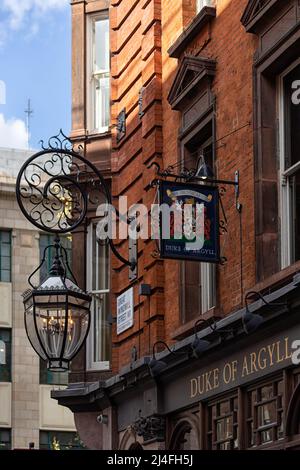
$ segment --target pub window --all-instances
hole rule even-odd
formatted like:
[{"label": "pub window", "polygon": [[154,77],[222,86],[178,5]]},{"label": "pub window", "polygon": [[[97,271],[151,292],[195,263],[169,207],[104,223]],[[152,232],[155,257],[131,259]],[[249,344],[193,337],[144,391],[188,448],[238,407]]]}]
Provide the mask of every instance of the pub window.
[{"label": "pub window", "polygon": [[237,397],[232,397],[225,400],[208,404],[207,409],[207,447],[211,450],[234,450],[238,449],[238,439],[237,435],[238,429],[238,401]]},{"label": "pub window", "polygon": [[[211,263],[202,263],[191,261],[186,261],[181,263],[181,280],[182,284],[181,295],[181,301],[182,323],[190,321],[199,317],[199,315],[204,313],[215,306],[216,289],[215,282],[215,265]],[[188,169],[196,168],[199,161],[204,159],[206,163],[213,170],[214,166],[213,149],[213,126],[211,120],[204,127],[184,144],[183,151],[183,166]],[[205,237],[209,235],[209,227],[205,226]]]},{"label": "pub window", "polygon": [[98,239],[96,233],[96,223],[91,223],[88,228],[87,245],[87,290],[92,294],[91,315],[91,325],[87,343],[87,368],[90,370],[107,370],[110,368],[111,354],[111,333],[110,310],[110,287],[109,264],[109,248],[106,242]]},{"label": "pub window", "polygon": [[11,431],[10,429],[0,428],[0,451],[3,450],[11,450]]},{"label": "pub window", "polygon": [[11,330],[7,329],[0,329],[0,382],[11,382]]},{"label": "pub window", "polygon": [[248,448],[255,447],[282,439],[284,436],[283,413],[283,380],[278,380],[268,384],[258,387],[247,392],[247,440]]},{"label": "pub window", "polygon": [[280,160],[280,185],[281,207],[281,264],[283,268],[299,260],[300,260],[300,157],[299,153],[300,143],[300,94],[299,90],[300,86],[300,60],[289,67],[279,78],[278,88],[279,104],[279,138]]},{"label": "pub window", "polygon": [[1,229],[0,234],[0,282],[11,282],[11,232],[7,231],[2,231]]}]

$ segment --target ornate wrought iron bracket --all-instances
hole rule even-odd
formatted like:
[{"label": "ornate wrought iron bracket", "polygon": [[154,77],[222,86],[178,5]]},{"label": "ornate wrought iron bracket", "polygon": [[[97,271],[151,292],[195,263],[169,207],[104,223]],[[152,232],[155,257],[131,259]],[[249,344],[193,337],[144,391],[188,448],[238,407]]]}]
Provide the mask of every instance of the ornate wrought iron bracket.
[{"label": "ornate wrought iron bracket", "polygon": [[[16,195],[19,206],[24,216],[36,227],[40,230],[58,235],[72,232],[86,221],[88,211],[95,211],[103,203],[108,210],[108,216],[110,216],[109,207],[113,205],[110,190],[104,177],[94,164],[86,159],[83,155],[83,148],[79,146],[75,147],[66,135],[60,130],[59,134],[50,138],[46,147],[41,140],[42,150],[31,156],[22,166],[19,172],[16,183]],[[118,251],[111,237],[108,237],[108,242],[112,251],[119,260],[130,267],[131,275],[136,272],[137,260],[136,253],[131,252],[130,259],[124,258]],[[128,223],[132,222],[120,215],[116,209],[116,214]]]},{"label": "ornate wrought iron bracket", "polygon": [[[235,176],[234,180],[227,180],[198,176],[196,175],[197,169],[188,169],[184,168],[180,173],[175,173],[174,171],[178,165],[171,165],[166,168],[162,170],[158,162],[152,162],[147,168],[149,169],[154,166],[156,167],[156,173],[158,177],[165,179],[174,179],[175,181],[194,182],[201,182],[206,184],[217,185],[222,185],[220,186],[229,185],[234,186],[235,190],[235,206],[238,212],[241,212],[242,206],[239,202],[239,171],[235,171]],[[152,185],[157,185],[157,178],[152,181]]]}]

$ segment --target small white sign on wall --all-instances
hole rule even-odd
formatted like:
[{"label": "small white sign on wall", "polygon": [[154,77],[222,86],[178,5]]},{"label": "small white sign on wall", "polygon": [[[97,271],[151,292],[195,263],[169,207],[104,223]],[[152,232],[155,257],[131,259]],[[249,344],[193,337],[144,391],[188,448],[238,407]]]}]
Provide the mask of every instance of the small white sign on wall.
[{"label": "small white sign on wall", "polygon": [[134,320],[134,312],[133,291],[133,287],[132,287],[120,295],[117,299],[117,333],[118,335],[133,326]]}]

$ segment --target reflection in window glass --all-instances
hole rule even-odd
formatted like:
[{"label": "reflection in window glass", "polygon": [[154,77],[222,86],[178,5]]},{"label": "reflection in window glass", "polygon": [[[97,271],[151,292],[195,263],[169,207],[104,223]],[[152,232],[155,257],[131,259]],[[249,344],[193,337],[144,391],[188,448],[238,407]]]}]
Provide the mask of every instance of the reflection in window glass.
[{"label": "reflection in window glass", "polygon": [[0,231],[0,282],[11,282],[11,233],[8,231]]},{"label": "reflection in window glass", "polygon": [[92,294],[91,315],[91,327],[88,339],[88,368],[102,370],[106,370],[110,367],[112,340],[111,342],[110,301],[110,282],[109,259],[109,249],[108,244],[98,239],[96,232],[96,223],[91,223],[88,229],[87,248],[87,289]]},{"label": "reflection in window glass", "polygon": [[0,329],[0,382],[11,382],[11,330],[7,329]]},{"label": "reflection in window glass", "polygon": [[300,259],[300,169],[299,162],[300,134],[299,130],[300,124],[300,115],[299,92],[295,94],[295,89],[299,88],[297,85],[300,79],[300,65],[299,63],[281,76],[280,99],[279,129],[280,143],[280,159],[281,207],[282,267],[285,267]]},{"label": "reflection in window glass", "polygon": [[99,133],[107,131],[108,129],[110,118],[110,58],[109,19],[104,17],[92,19],[92,62],[90,82],[92,87],[91,92],[90,104],[91,108],[91,122],[89,127],[93,130]]},{"label": "reflection in window glass", "polygon": [[85,448],[85,447],[78,434],[74,432],[49,431],[48,431],[40,431],[40,449],[47,450],[81,450]]},{"label": "reflection in window glass", "polygon": [[237,422],[237,417],[238,403],[237,398],[234,397],[229,399],[209,404],[207,410],[207,440],[209,449],[218,450],[233,450],[238,448],[238,444],[237,431],[238,427]]},{"label": "reflection in window glass", "polygon": [[9,429],[1,429],[0,427],[0,451],[3,450],[11,450],[11,430]]},{"label": "reflection in window glass", "polygon": [[2,340],[0,340],[0,365],[6,365],[6,346],[4,341]]},{"label": "reflection in window glass", "polygon": [[254,390],[248,392],[247,414],[248,447],[253,447],[272,442],[283,438],[284,431],[283,422],[283,405],[282,401],[283,391],[283,380],[279,380],[264,386],[260,387]]}]

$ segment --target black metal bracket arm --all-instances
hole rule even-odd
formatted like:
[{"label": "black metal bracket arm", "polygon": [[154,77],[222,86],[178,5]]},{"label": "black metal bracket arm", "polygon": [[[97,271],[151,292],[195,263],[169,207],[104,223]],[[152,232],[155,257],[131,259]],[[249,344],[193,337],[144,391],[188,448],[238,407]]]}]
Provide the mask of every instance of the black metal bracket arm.
[{"label": "black metal bracket arm", "polygon": [[[29,222],[40,230],[57,235],[74,232],[74,230],[86,221],[88,212],[96,211],[100,204],[112,207],[112,198],[110,189],[104,177],[94,164],[83,156],[83,149],[80,145],[76,147],[60,129],[59,134],[50,138],[46,147],[41,140],[42,150],[29,157],[22,166],[17,177],[16,186],[16,196],[20,209]],[[130,259],[126,259],[120,254],[111,237],[108,236],[108,243],[115,256],[123,263],[129,266],[130,270],[135,272],[137,264],[137,257],[132,250]],[[121,215],[115,208],[116,215],[128,224],[133,221]],[[109,210],[107,216],[112,217]]]},{"label": "black metal bracket arm", "polygon": [[[162,170],[158,162],[151,162],[147,168],[156,167],[156,173],[158,177],[165,179],[171,178],[177,181],[206,183],[213,185],[220,185],[222,186],[227,185],[234,186],[235,190],[235,206],[238,212],[241,212],[242,206],[239,202],[239,189],[240,185],[239,176],[239,170],[235,171],[235,175],[234,180],[230,180],[218,179],[207,176],[201,176],[197,175],[197,168],[189,169],[185,168],[179,173],[175,173],[174,171],[178,166],[178,164],[168,166],[167,168]],[[152,181],[152,185],[157,184],[157,178]]]}]

